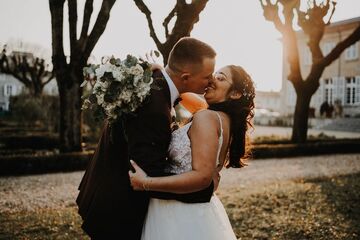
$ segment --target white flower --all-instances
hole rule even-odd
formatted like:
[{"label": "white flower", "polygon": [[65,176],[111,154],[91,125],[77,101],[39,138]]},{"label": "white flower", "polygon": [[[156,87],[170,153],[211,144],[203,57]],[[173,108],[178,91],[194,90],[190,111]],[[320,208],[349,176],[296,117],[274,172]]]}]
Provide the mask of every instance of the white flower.
[{"label": "white flower", "polygon": [[107,70],[107,64],[103,65],[99,65],[101,66],[95,70],[95,73],[97,77],[97,79],[100,79],[104,74]]},{"label": "white flower", "polygon": [[97,81],[96,82],[94,86],[94,93],[99,92],[106,92],[110,84],[110,82],[106,81],[99,80]]},{"label": "white flower", "polygon": [[135,76],[139,75],[142,76],[144,71],[142,67],[138,64],[134,66],[129,69],[128,68],[128,73],[133,75]]},{"label": "white flower", "polygon": [[103,93],[101,94],[96,94],[97,102],[98,105],[102,105],[104,102],[104,94]]},{"label": "white flower", "polygon": [[136,87],[138,84],[141,79],[142,81],[143,75],[142,74],[140,75],[136,75],[134,76],[134,80],[133,85]]},{"label": "white flower", "polygon": [[124,100],[122,101],[128,103],[132,100],[131,99],[133,93],[129,91],[122,91],[119,96],[119,99]]},{"label": "white flower", "polygon": [[125,73],[123,68],[121,67],[117,67],[117,69],[112,72],[113,76],[115,79],[115,81],[120,81],[120,82],[125,79],[124,73]]},{"label": "white flower", "polygon": [[108,104],[104,107],[104,108],[106,115],[110,116],[112,118],[116,119],[117,116],[115,115],[114,111],[116,107],[116,105]]}]

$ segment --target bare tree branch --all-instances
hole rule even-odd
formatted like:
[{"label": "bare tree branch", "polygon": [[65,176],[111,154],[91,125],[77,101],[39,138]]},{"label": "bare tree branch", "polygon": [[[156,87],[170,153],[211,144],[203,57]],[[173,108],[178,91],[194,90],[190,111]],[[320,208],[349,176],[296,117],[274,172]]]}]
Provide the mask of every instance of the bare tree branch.
[{"label": "bare tree branch", "polygon": [[168,26],[169,23],[175,15],[177,10],[177,3],[169,14],[164,20],[163,25],[165,29],[165,33],[166,39],[169,35],[169,31]]},{"label": "bare tree branch", "polygon": [[48,79],[43,82],[43,86],[44,86],[49,83],[49,82],[55,78],[55,75],[53,71],[52,72],[48,72],[50,73],[44,75],[43,77],[45,80],[45,77],[48,77]]},{"label": "bare tree branch", "polygon": [[51,12],[52,38],[52,47],[53,57],[54,69],[59,68],[66,65],[66,60],[63,47],[63,15],[64,1],[66,0],[49,0],[50,12]]},{"label": "bare tree branch", "polygon": [[333,1],[331,2],[333,6],[332,11],[329,18],[327,23],[325,24],[328,25],[329,25],[335,11],[336,7],[336,3],[337,2]]},{"label": "bare tree branch", "polygon": [[8,57],[4,48],[2,55],[0,59],[0,72],[5,73],[11,75],[24,84],[30,91],[36,97],[41,95],[45,85],[54,78],[53,72],[49,72],[46,68],[47,65],[44,59],[32,56],[33,54],[18,52],[13,52]]},{"label": "bare tree branch", "polygon": [[327,66],[331,64],[333,61],[337,59],[344,50],[355,43],[360,40],[360,24],[351,35],[350,35],[345,39],[337,44],[333,50],[321,61],[321,63],[323,66]]},{"label": "bare tree branch", "polygon": [[117,0],[103,0],[103,2],[96,21],[92,30],[87,40],[85,49],[83,53],[82,60],[84,62],[86,62],[99,39],[103,32],[104,32],[110,16],[110,11],[116,1]]},{"label": "bare tree branch", "polygon": [[[299,0],[284,1],[286,0],[279,0],[274,4],[269,0],[265,0],[265,4],[262,0],[260,0],[261,5],[263,9],[263,15],[266,20],[272,22],[277,30],[282,34],[283,38],[282,37],[284,49],[286,53],[286,58],[289,63],[290,67],[290,73],[288,79],[295,85],[301,86],[302,82],[302,78],[300,68],[298,46],[297,39],[295,30],[293,28],[293,11],[299,8]],[[279,3],[283,4],[283,12],[285,19],[285,23],[282,23],[279,14]]]},{"label": "bare tree branch", "polygon": [[[153,39],[155,43],[159,50],[162,46],[162,44],[159,40],[157,36],[153,25],[151,16],[151,12],[144,2],[141,0],[134,0],[134,1],[136,5],[139,9],[139,10],[145,14],[148,24],[149,29],[150,31],[150,35]],[[175,5],[175,7],[174,10],[176,7]]]},{"label": "bare tree branch", "polygon": [[[190,36],[190,32],[191,32],[195,23],[199,21],[199,15],[205,7],[208,0],[193,0],[191,3],[187,4],[185,0],[177,0],[175,7],[171,10],[167,17],[164,20],[162,25],[164,26],[166,39],[165,42],[161,43],[158,38],[155,31],[151,17],[151,12],[142,0],[134,0],[135,4],[136,4],[140,11],[144,13],[147,19],[150,32],[150,35],[153,39],[158,49],[162,53],[164,63],[166,66],[169,53],[174,45],[181,37]],[[176,15],[176,20],[173,27],[171,31],[169,29],[169,23]]]},{"label": "bare tree branch", "polygon": [[264,17],[267,21],[273,22],[274,25],[277,30],[281,33],[285,32],[284,25],[279,17],[279,13],[278,2],[274,3],[276,4],[272,4],[270,0],[265,0],[266,4],[263,3],[263,0],[260,0],[261,5],[263,9],[263,13]]},{"label": "bare tree branch", "polygon": [[69,29],[70,45],[70,49],[72,57],[75,53],[77,49],[77,18],[78,20],[77,11],[77,0],[68,0],[68,4],[69,20]]},{"label": "bare tree branch", "polygon": [[84,13],[82,27],[81,33],[79,41],[79,45],[82,51],[85,49],[85,40],[87,36],[89,28],[91,17],[93,10],[93,0],[86,0],[85,6],[84,9]]}]

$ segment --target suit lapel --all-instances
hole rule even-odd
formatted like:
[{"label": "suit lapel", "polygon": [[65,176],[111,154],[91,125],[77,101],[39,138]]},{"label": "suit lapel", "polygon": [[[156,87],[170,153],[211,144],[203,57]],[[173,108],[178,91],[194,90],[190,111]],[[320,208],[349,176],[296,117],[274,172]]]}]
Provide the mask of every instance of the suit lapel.
[{"label": "suit lapel", "polygon": [[168,105],[169,105],[169,109],[171,109],[171,100],[170,89],[166,80],[164,76],[160,70],[155,70],[153,73],[153,78],[155,86],[156,86],[160,87],[161,91],[160,89],[161,92],[162,90],[166,97]]}]

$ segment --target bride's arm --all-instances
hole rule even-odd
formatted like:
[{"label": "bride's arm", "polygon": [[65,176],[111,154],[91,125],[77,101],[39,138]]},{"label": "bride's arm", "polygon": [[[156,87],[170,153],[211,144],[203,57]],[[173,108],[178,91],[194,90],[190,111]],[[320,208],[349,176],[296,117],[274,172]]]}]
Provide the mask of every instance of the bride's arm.
[{"label": "bride's arm", "polygon": [[219,122],[217,117],[213,111],[202,111],[194,115],[193,122],[189,132],[191,142],[192,156],[192,170],[188,172],[177,175],[162,177],[148,177],[144,171],[133,162],[135,172],[129,172],[130,180],[132,185],[135,190],[141,190],[180,193],[188,193],[201,190],[209,186],[211,183],[216,172],[216,160],[218,147],[219,129]]}]

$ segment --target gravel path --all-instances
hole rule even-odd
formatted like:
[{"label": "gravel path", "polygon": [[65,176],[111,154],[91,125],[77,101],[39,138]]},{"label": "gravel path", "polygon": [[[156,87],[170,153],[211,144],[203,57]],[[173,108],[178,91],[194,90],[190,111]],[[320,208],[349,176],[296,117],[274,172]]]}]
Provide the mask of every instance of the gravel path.
[{"label": "gravel path", "polygon": [[[360,154],[343,154],[341,155],[328,155],[309,157],[304,157],[277,159],[255,160],[249,163],[248,167],[240,169],[224,169],[222,173],[222,179],[219,188],[220,192],[223,190],[229,190],[233,188],[241,188],[250,189],[254,186],[263,185],[279,181],[296,180],[307,178],[326,177],[360,172]],[[75,200],[78,193],[77,188],[84,173],[82,170],[77,172],[48,174],[16,177],[4,177],[0,178],[0,212],[12,212],[22,210],[28,211],[35,210],[39,208],[60,208],[70,206],[76,206]]]},{"label": "gravel path", "polygon": [[[290,127],[285,127],[267,126],[263,126],[255,125],[255,130],[249,133],[251,138],[270,136],[276,136],[290,139],[292,134],[292,128]],[[317,136],[320,134],[324,134],[330,137],[334,137],[338,139],[345,138],[360,138],[360,132],[340,131],[326,130],[310,128],[308,130],[308,136],[313,135],[313,136]]]}]

